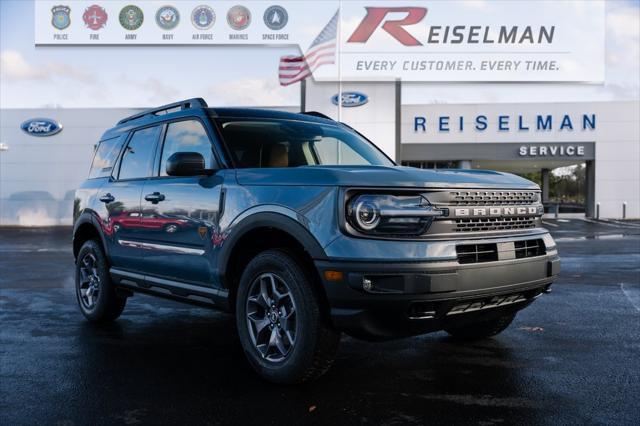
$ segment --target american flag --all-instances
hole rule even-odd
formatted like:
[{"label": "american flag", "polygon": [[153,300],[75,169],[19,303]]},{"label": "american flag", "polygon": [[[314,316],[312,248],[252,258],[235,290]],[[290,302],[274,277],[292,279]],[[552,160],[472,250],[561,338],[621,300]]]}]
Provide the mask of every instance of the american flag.
[{"label": "american flag", "polygon": [[308,77],[315,69],[324,64],[335,64],[336,40],[339,15],[339,9],[330,21],[324,28],[310,46],[306,54],[302,56],[285,56],[281,57],[279,67],[279,78],[281,86],[286,86],[295,83]]}]

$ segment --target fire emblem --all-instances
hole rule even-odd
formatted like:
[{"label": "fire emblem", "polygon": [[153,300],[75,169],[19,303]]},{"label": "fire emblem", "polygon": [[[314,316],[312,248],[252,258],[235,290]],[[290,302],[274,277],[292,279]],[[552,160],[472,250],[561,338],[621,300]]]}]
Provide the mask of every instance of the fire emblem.
[{"label": "fire emblem", "polygon": [[108,19],[108,15],[105,10],[105,9],[97,5],[92,5],[86,9],[83,15],[83,19],[86,26],[92,30],[96,31],[102,29],[106,24]]}]

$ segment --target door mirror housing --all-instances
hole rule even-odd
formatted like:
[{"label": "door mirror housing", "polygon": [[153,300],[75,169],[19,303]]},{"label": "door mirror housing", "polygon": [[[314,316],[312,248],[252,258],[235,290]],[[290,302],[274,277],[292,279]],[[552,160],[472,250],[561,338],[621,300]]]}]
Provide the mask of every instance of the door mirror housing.
[{"label": "door mirror housing", "polygon": [[209,175],[213,173],[213,170],[205,168],[205,162],[204,158],[200,153],[194,152],[178,152],[171,155],[168,159],[166,165],[166,173],[170,176],[188,176]]}]

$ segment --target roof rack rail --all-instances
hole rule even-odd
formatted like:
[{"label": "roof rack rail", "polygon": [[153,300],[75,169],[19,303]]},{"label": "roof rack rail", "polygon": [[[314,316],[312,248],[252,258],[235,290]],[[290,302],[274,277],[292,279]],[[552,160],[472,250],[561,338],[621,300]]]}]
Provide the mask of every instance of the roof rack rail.
[{"label": "roof rack rail", "polygon": [[306,115],[322,118],[327,119],[332,121],[336,121],[330,117],[322,113],[315,111],[304,111],[306,112],[301,112],[301,114]]},{"label": "roof rack rail", "polygon": [[134,120],[141,118],[148,115],[158,115],[163,112],[166,114],[171,110],[179,108],[181,110],[196,108],[207,108],[208,106],[205,100],[201,98],[194,98],[176,102],[159,107],[145,110],[139,113],[132,115],[121,120],[117,123],[118,125]]}]

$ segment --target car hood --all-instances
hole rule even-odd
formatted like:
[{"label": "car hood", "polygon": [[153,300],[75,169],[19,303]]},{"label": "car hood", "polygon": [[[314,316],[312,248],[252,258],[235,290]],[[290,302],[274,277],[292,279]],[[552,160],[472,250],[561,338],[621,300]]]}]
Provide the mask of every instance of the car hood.
[{"label": "car hood", "polygon": [[237,182],[242,185],[337,186],[370,187],[429,188],[493,188],[516,189],[539,189],[536,184],[513,174],[486,170],[443,169],[439,170],[421,169],[409,167],[361,166],[306,166],[302,167],[282,168],[237,169]]}]

